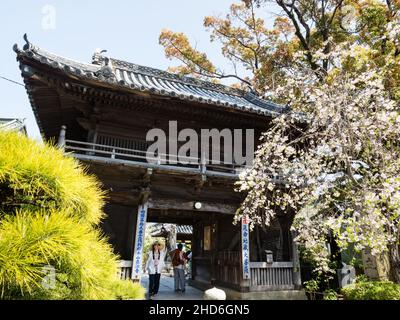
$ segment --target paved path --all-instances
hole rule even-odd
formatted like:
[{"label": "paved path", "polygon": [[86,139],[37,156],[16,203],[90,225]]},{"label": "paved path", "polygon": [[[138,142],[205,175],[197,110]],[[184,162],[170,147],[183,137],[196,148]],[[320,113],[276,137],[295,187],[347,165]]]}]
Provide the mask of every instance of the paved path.
[{"label": "paved path", "polygon": [[[186,285],[186,291],[183,293],[174,291],[174,278],[166,275],[162,275],[160,281],[160,285],[158,294],[152,300],[203,300],[203,291],[199,290],[188,285]],[[146,296],[147,298],[148,284],[148,274],[144,274],[141,279],[141,283],[146,289]]]}]

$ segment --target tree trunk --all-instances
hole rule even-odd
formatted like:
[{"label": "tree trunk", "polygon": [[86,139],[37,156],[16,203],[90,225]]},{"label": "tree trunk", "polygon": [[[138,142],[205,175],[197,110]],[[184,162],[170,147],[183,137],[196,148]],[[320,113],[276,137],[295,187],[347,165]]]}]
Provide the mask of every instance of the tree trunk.
[{"label": "tree trunk", "polygon": [[260,226],[256,225],[256,235],[257,251],[257,261],[263,261],[263,255],[261,243],[260,238],[259,227]]},{"label": "tree trunk", "polygon": [[390,271],[390,276],[391,280],[397,283],[400,283],[400,257],[399,246],[397,243],[392,245],[389,248]]},{"label": "tree trunk", "polygon": [[170,246],[169,250],[171,251],[176,249],[177,242],[176,225],[173,224],[169,226],[169,246]]}]

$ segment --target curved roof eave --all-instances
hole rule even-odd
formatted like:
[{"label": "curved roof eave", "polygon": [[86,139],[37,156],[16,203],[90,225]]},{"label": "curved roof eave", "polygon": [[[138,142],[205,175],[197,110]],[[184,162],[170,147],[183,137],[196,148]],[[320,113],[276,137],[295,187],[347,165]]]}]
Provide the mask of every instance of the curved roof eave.
[{"label": "curved roof eave", "polygon": [[240,111],[258,114],[263,116],[274,117],[287,111],[287,108],[263,99],[252,93],[217,84],[188,77],[184,77],[164,71],[102,56],[101,53],[96,52],[91,63],[85,63],[53,54],[36,46],[29,42],[26,35],[23,35],[26,43],[21,51],[16,44],[13,48],[19,60],[24,59],[32,60],[70,76],[83,80],[92,81],[122,89],[146,92],[155,95],[173,97],[183,100],[215,105]]}]

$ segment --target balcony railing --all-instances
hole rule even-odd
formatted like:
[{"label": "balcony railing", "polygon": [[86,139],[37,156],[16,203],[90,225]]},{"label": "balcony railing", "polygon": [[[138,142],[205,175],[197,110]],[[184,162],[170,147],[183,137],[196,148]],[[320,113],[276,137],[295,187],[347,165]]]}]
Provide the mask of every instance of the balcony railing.
[{"label": "balcony railing", "polygon": [[[59,137],[58,144],[59,147],[73,153],[76,158],[83,160],[96,161],[110,163],[116,163],[148,168],[154,168],[169,171],[177,171],[182,173],[195,174],[199,174],[205,176],[214,176],[234,179],[238,179],[239,175],[243,170],[252,167],[233,163],[208,161],[203,154],[202,157],[192,157],[170,154],[159,153],[156,156],[146,150],[147,142],[114,138],[116,137],[99,136],[102,143],[95,143],[80,141],[66,139],[66,127],[62,126]],[[271,173],[270,176],[275,183],[282,184],[286,183],[285,177],[279,174]],[[171,157],[180,161],[170,162]]]},{"label": "balcony railing", "polygon": [[234,177],[238,177],[239,173],[247,166],[224,162],[216,164],[212,163],[208,163],[207,159],[203,158],[190,157],[186,156],[180,156],[176,161],[172,162],[171,158],[178,158],[176,155],[160,153],[156,155],[145,150],[133,149],[119,147],[102,144],[71,140],[66,139],[64,145],[65,150],[72,152],[77,158],[91,160],[105,160],[109,162],[124,163],[146,167],[189,172],[208,175]]}]

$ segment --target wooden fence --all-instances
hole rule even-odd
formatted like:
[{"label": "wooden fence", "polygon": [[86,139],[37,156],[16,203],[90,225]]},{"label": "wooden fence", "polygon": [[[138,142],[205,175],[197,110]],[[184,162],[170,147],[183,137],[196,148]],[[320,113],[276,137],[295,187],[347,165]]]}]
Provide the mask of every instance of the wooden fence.
[{"label": "wooden fence", "polygon": [[132,265],[132,261],[129,261],[124,260],[120,261],[120,272],[119,274],[120,278],[124,280],[131,279]]},{"label": "wooden fence", "polygon": [[[293,278],[293,262],[274,262],[271,264],[264,262],[250,262],[250,272],[251,278],[248,285],[250,291],[286,290],[290,290],[294,289]],[[223,251],[218,254],[217,270],[218,280],[221,284],[226,284],[232,287],[237,287],[245,284],[242,280],[241,257],[240,252],[234,251]]]},{"label": "wooden fence", "polygon": [[251,278],[250,283],[250,291],[282,290],[290,290],[294,289],[293,280],[293,262],[275,262],[271,264],[267,264],[266,262],[251,262],[250,265]]},{"label": "wooden fence", "polygon": [[[250,267],[251,277],[249,287],[249,291],[289,290],[294,289],[293,280],[293,262],[274,262],[271,264],[264,262],[251,262]],[[230,287],[237,288],[242,284],[241,257],[240,252],[232,251],[223,251],[218,253],[217,268],[217,275],[219,283],[224,284]],[[132,261],[120,261],[120,274],[121,279],[131,279]]]}]

